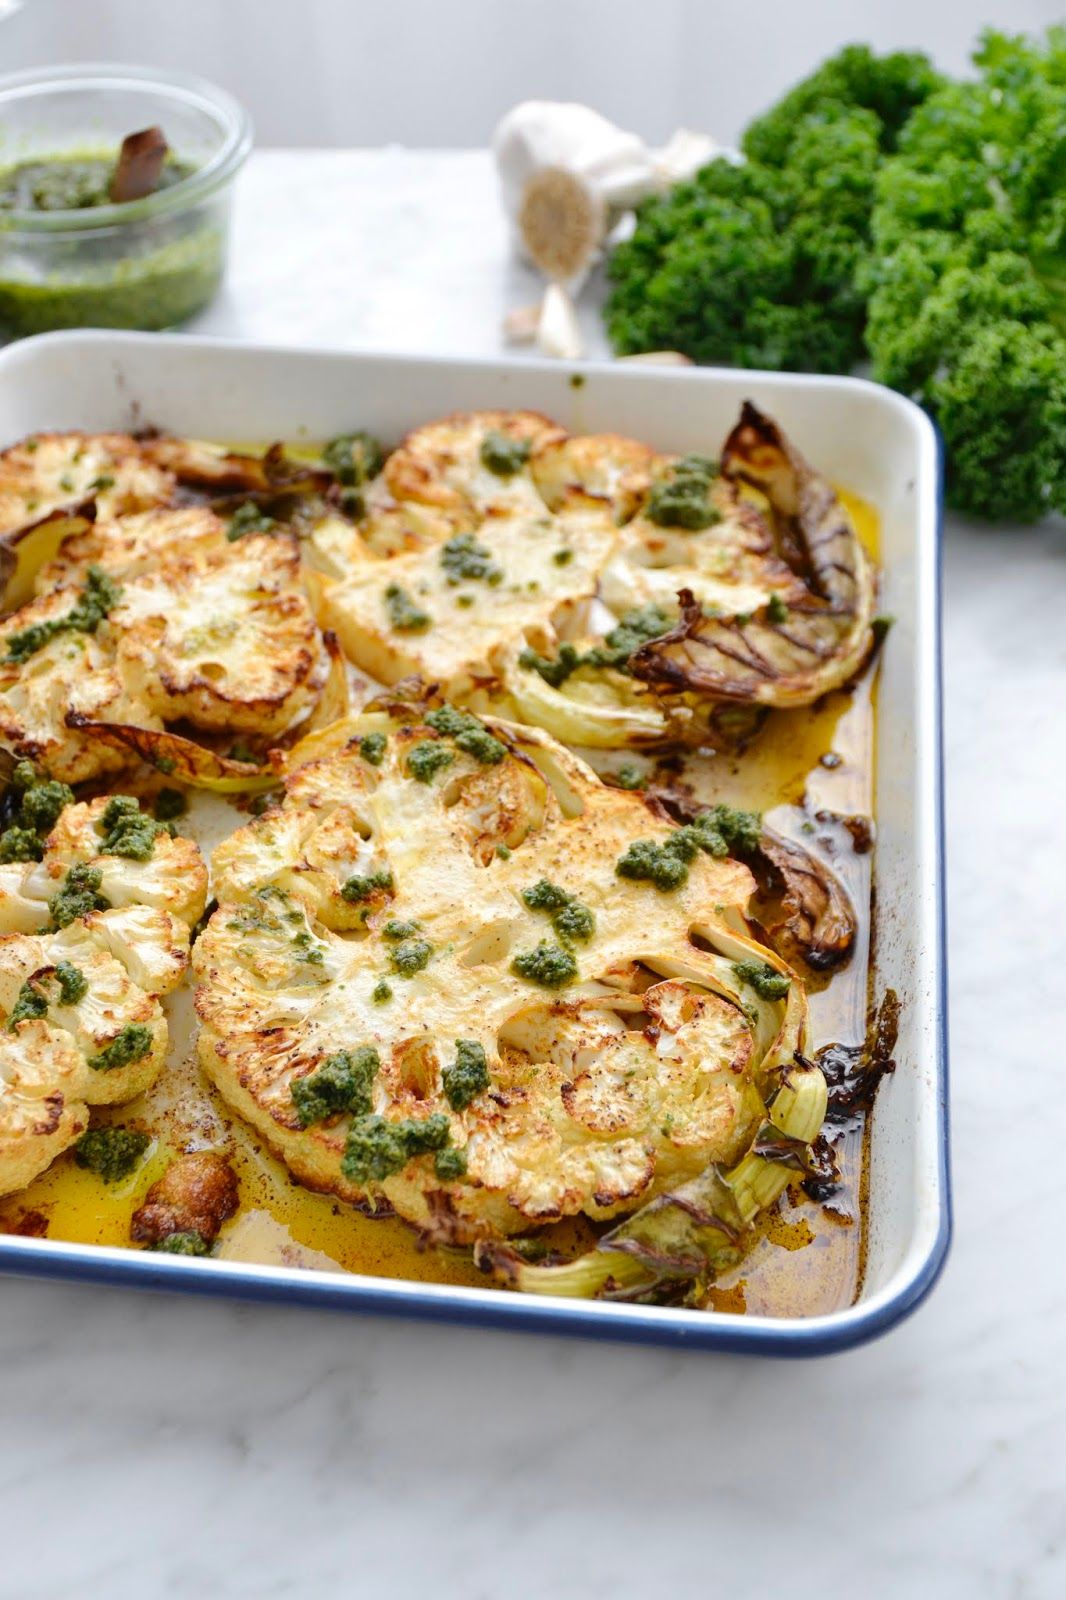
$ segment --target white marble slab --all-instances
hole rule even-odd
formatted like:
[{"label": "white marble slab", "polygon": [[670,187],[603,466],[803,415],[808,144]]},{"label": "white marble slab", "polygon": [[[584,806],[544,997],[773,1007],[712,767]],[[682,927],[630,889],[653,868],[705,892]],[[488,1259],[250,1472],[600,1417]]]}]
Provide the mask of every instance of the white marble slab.
[{"label": "white marble slab", "polygon": [[[468,1600],[711,1595],[861,1595],[864,1600],[1059,1600],[1066,1592],[1064,1468],[1066,1284],[1057,1202],[1064,1010],[1060,921],[1066,890],[1061,818],[1066,777],[1066,540],[1062,527],[991,531],[950,524],[947,547],[947,736],[957,1241],[941,1286],[913,1319],[873,1348],[803,1366],[747,1362],[0,1280],[0,1596],[7,1600],[95,1597],[455,1596]],[[231,285],[199,326],[234,337],[405,350],[496,352],[499,315],[531,289],[505,261],[485,157],[399,152],[259,153],[242,183]]]}]

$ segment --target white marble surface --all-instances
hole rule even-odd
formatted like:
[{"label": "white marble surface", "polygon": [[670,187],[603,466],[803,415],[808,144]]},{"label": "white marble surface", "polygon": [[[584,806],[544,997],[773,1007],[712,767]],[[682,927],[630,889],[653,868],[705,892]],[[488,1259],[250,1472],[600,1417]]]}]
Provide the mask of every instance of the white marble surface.
[{"label": "white marble surface", "polygon": [[[323,1594],[572,1600],[723,1592],[743,1600],[783,1593],[862,1594],[865,1600],[1059,1600],[1066,1591],[1063,1339],[1066,1305],[1057,1197],[1057,1141],[1066,1132],[1057,1033],[1064,1020],[1059,924],[1066,888],[1061,840],[1066,553],[1063,528],[976,530],[953,523],[948,532],[946,606],[956,1245],[940,1287],[914,1318],[873,1347],[803,1366],[747,1362],[41,1284],[0,1284],[0,1597],[47,1600],[54,1596],[299,1597]],[[495,351],[499,311],[520,294],[493,216],[487,164],[478,155],[259,154],[243,182],[231,286],[201,326],[237,337],[411,350]]]}]

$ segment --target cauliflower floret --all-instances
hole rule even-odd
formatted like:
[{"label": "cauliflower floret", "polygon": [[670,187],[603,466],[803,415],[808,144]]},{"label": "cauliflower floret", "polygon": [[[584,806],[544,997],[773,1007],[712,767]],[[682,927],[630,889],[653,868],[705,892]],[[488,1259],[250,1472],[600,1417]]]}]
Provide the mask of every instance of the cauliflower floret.
[{"label": "cauliflower floret", "polygon": [[21,888],[22,898],[39,902],[43,911],[63,889],[73,868],[90,868],[98,878],[94,890],[104,904],[96,908],[141,906],[164,912],[191,928],[202,913],[206,901],[207,871],[197,846],[184,836],[173,837],[155,826],[146,815],[137,816],[135,803],[126,801],[127,812],[133,811],[133,835],[123,840],[120,820],[114,844],[125,853],[113,853],[107,848],[110,816],[117,811],[115,798],[102,798],[65,807],[47,840],[42,861],[27,865]]},{"label": "cauliflower floret", "polygon": [[121,434],[91,435],[75,432],[37,434],[0,453],[0,536],[61,507],[77,506],[87,500],[95,501],[99,515],[115,515],[144,508],[167,499],[174,489],[174,474],[144,459],[141,445],[130,436]]},{"label": "cauliflower floret", "polygon": [[207,508],[158,508],[106,520],[100,519],[65,540],[56,558],[38,572],[35,587],[37,594],[48,594],[54,587],[79,584],[90,566],[99,567],[119,583],[152,575],[180,549],[183,558],[213,554],[226,548],[226,523]]},{"label": "cauliflower floret", "polygon": [[[742,915],[753,883],[745,866],[712,855],[648,811],[640,797],[602,787],[587,768],[545,736],[440,710],[381,703],[294,752],[285,800],[220,846],[213,859],[219,907],[195,948],[201,1060],[226,1100],[261,1132],[303,1182],[364,1204],[382,1198],[428,1234],[453,1242],[505,1235],[569,1214],[609,1217],[630,1209],[714,1161],[736,1159],[761,1119],[760,1075],[772,1047],[801,1042],[805,1002],[797,984],[784,1000],[761,1001],[745,987],[733,964],[751,957],[788,971],[748,933]],[[636,864],[668,858],[668,886],[617,870],[637,842]],[[354,859],[360,868],[342,901],[360,912],[357,938],[335,888]]]},{"label": "cauliflower floret", "polygon": [[88,1124],[88,1109],[78,1092],[84,1073],[84,1061],[68,1034],[42,1020],[30,1020],[0,1035],[0,1194],[8,1194],[27,1186],[84,1132]]},{"label": "cauliflower floret", "polygon": [[64,628],[23,659],[11,658],[12,642],[28,630],[66,618],[78,600],[78,589],[62,589],[33,601],[0,622],[0,740],[18,755],[38,762],[50,775],[73,784],[120,770],[129,758],[71,724],[76,717],[90,722],[134,722],[157,728],[162,725],[144,698],[125,679],[116,666],[113,631],[107,620],[93,633]]},{"label": "cauliflower floret", "polygon": [[24,1186],[85,1131],[89,1106],[119,1104],[145,1091],[157,1076],[167,1049],[167,1028],[158,997],[179,985],[188,964],[191,924],[203,913],[207,873],[196,845],[163,832],[129,800],[120,798],[66,806],[46,839],[42,862],[12,863],[0,868],[0,1195]]}]

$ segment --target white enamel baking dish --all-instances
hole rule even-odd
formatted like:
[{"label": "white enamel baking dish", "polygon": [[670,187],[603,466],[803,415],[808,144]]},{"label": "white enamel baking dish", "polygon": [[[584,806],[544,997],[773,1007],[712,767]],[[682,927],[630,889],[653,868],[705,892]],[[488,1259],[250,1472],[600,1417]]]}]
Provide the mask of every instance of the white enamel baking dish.
[{"label": "white enamel baking dish", "polygon": [[868,1259],[859,1300],[850,1308],[809,1319],[776,1319],[526,1297],[491,1289],[471,1289],[73,1245],[45,1239],[0,1237],[0,1269],[10,1272],[312,1303],[373,1312],[754,1353],[819,1354],[843,1348],[882,1333],[915,1308],[936,1280],[950,1237],[942,878],[938,577],[940,502],[938,441],[922,411],[883,388],[854,379],[711,370],[413,358],[265,348],[177,336],[75,332],[30,339],[0,352],[0,443],[39,429],[126,429],[153,424],[176,432],[225,439],[322,439],[359,424],[393,441],[413,424],[454,409],[508,406],[541,409],[575,430],[628,432],[664,449],[706,451],[724,436],[746,396],[777,419],[821,470],[874,503],[880,514],[885,575],[882,608],[897,619],[882,665],[876,793],[877,827],[874,994],[894,987],[903,1003],[895,1074],[882,1085],[872,1119]]}]

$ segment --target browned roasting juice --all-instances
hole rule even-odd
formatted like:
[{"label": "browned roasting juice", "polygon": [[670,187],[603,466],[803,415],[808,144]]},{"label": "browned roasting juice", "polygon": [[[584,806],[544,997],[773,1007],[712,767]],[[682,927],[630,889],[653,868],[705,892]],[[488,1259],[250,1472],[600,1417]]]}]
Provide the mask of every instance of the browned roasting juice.
[{"label": "browned roasting juice", "polygon": [[[485,1284],[467,1252],[424,1247],[415,1233],[398,1219],[373,1220],[334,1199],[304,1190],[209,1087],[197,1066],[192,992],[188,984],[165,1003],[172,1041],[168,1065],[148,1096],[93,1119],[143,1127],[156,1139],[148,1158],[126,1182],[108,1187],[66,1155],[23,1192],[0,1202],[0,1228],[80,1243],[128,1246],[131,1215],[177,1150],[224,1148],[240,1182],[241,1212],[222,1232],[216,1254],[223,1258],[464,1285]],[[831,693],[809,709],[775,712],[742,754],[686,757],[683,775],[702,802],[722,801],[762,811],[776,829],[827,860],[852,900],[859,924],[851,961],[828,979],[804,974],[810,993],[811,1046],[815,1051],[833,1040],[855,1045],[863,1039],[868,999],[869,910],[874,856],[837,818],[872,818],[876,664],[847,691]],[[836,1147],[843,1183],[827,1204],[815,1203],[795,1186],[756,1225],[756,1239],[740,1266],[719,1280],[706,1301],[709,1309],[775,1316],[815,1315],[849,1305],[860,1288],[864,1254],[863,1179],[865,1137],[858,1125],[846,1131]],[[542,1237],[553,1249],[570,1255],[591,1245],[597,1230],[580,1219],[543,1230]],[[877,556],[877,519],[871,507],[842,491],[866,549]],[[247,819],[232,809],[230,827]]]}]

